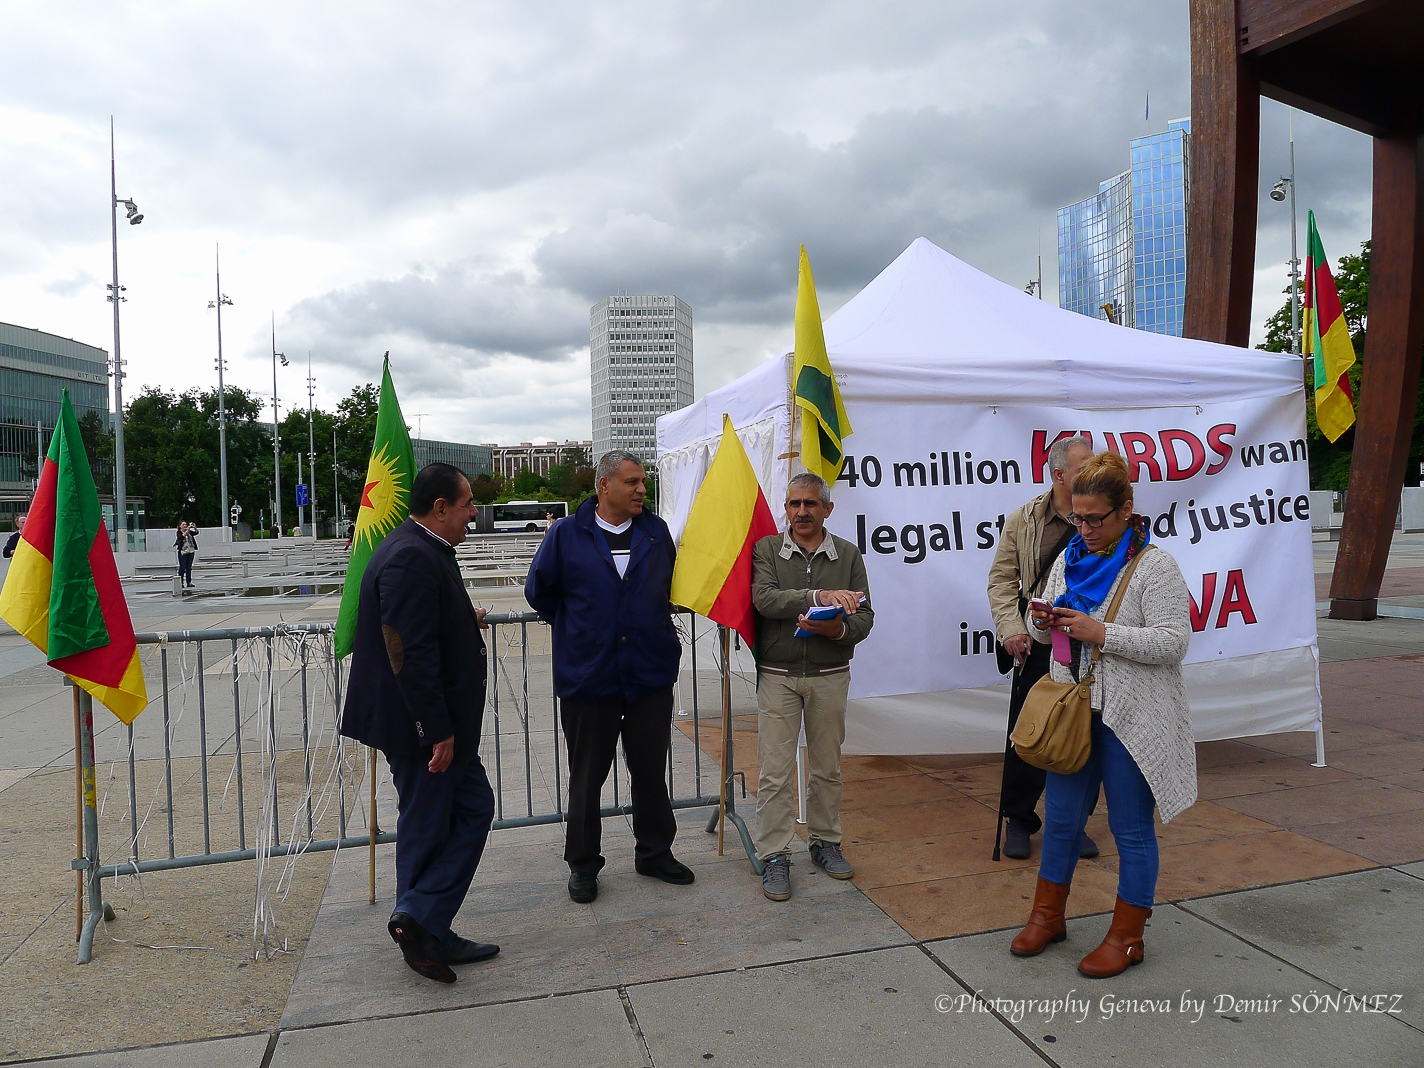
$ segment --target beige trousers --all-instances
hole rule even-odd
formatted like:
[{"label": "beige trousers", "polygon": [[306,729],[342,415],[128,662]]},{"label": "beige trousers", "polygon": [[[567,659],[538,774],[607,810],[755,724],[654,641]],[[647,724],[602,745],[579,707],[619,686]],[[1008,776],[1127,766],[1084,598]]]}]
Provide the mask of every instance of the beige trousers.
[{"label": "beige trousers", "polygon": [[796,751],[803,718],[807,740],[808,783],[807,814],[809,840],[839,844],[842,838],[839,811],[842,793],[841,756],[850,673],[845,671],[824,677],[793,677],[762,672],[758,684],[759,737],[758,750],[760,769],[757,804],[756,845],[761,860],[790,852],[797,814]]}]

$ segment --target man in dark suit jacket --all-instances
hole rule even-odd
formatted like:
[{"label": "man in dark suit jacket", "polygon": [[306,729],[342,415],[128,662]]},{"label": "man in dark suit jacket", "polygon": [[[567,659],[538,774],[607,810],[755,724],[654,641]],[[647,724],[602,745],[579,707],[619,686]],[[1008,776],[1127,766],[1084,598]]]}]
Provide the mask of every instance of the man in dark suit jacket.
[{"label": "man in dark suit jacket", "polygon": [[572,517],[553,522],[532,563],[525,586],[527,602],[553,627],[553,673],[569,755],[570,777],[565,859],[571,870],[568,890],[575,903],[595,900],[602,866],[600,796],[621,736],[629,773],[637,873],[675,884],[692,884],[695,873],[674,858],[671,848],[677,829],[665,774],[670,740],[674,685],[678,676],[681,646],[671,620],[669,596],[675,549],[666,523],[644,508],[644,468],[632,454],[612,451],[598,462],[596,499],[586,500]]},{"label": "man in dark suit jacket", "polygon": [[398,796],[396,859],[397,899],[388,927],[411,969],[440,982],[455,982],[450,966],[494,957],[500,947],[462,939],[449,928],[465,897],[482,854],[493,819],[494,796],[478,754],[486,684],[486,650],[480,634],[485,612],[472,607],[459,572],[454,546],[463,541],[472,507],[469,481],[457,468],[436,462],[419,471],[411,488],[409,518],[389,534],[370,557],[362,579],[350,677],[341,733],[384,752]]}]

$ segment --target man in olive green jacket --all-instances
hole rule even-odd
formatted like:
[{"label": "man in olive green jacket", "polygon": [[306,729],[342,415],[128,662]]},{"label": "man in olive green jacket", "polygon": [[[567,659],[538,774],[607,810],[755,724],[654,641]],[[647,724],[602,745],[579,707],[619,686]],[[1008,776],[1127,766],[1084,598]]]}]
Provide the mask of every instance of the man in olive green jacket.
[{"label": "man in olive green jacket", "polygon": [[[825,531],[824,524],[833,509],[829,485],[816,474],[795,475],[788,486],[786,533],[761,538],[753,548],[753,600],[759,616],[758,644],[759,777],[756,836],[758,854],[766,863],[762,889],[768,898],[779,901],[790,898],[789,853],[795,833],[797,744],[804,719],[809,769],[807,809],[811,860],[831,877],[848,880],[854,872],[840,850],[841,748],[844,739],[850,663],[855,645],[869,634],[874,620],[864,562],[856,546]],[[838,607],[842,613],[831,619],[808,619],[805,614],[815,606]],[[798,627],[810,636],[795,637]]]}]

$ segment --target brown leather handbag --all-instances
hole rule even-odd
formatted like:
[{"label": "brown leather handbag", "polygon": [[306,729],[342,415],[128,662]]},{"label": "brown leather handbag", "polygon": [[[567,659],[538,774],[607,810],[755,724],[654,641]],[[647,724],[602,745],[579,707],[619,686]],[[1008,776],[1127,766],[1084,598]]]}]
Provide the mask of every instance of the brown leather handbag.
[{"label": "brown leather handbag", "polygon": [[[1088,661],[1086,676],[1077,682],[1059,683],[1046,674],[1029,690],[1011,738],[1016,754],[1031,766],[1061,774],[1073,774],[1083,767],[1091,752],[1091,687],[1094,680],[1094,669],[1101,653],[1099,646]],[[1104,619],[1105,624],[1113,622],[1137,564],[1152,546],[1148,544],[1130,562]]]}]

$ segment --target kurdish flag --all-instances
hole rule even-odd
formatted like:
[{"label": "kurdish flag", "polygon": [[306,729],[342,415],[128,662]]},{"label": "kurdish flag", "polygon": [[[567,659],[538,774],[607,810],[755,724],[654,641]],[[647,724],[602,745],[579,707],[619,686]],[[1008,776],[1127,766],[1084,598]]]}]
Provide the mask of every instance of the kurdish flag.
[{"label": "kurdish flag", "polygon": [[1304,319],[1302,332],[1305,353],[1313,356],[1317,423],[1329,441],[1334,442],[1355,422],[1355,411],[1347,371],[1357,360],[1329,264],[1317,231],[1314,215],[1311,210],[1308,214],[1307,256],[1304,284]]},{"label": "kurdish flag", "polygon": [[60,414],[41,473],[38,488],[0,596],[0,617],[47,655],[49,665],[66,674],[128,725],[149,703],[133,630],[79,428],[66,388],[62,394]]},{"label": "kurdish flag", "polygon": [[729,417],[724,414],[724,432],[721,442],[696,495],[679,546],[671,586],[671,601],[737,631],[750,648],[756,641],[756,617],[751,591],[753,546],[760,538],[777,533],[776,525],[753,468]]},{"label": "kurdish flag", "polygon": [[335,644],[338,660],[348,655],[353,648],[361,581],[371,555],[387,534],[407,518],[409,495],[416,472],[413,450],[391,379],[388,351],[385,356],[374,440],[359,507],[336,627]]},{"label": "kurdish flag", "polygon": [[798,289],[795,313],[795,349],[792,377],[795,403],[801,409],[802,429],[801,462],[807,470],[834,484],[840,473],[843,455],[842,441],[853,432],[829,361],[811,269],[804,245],[800,249]]}]

